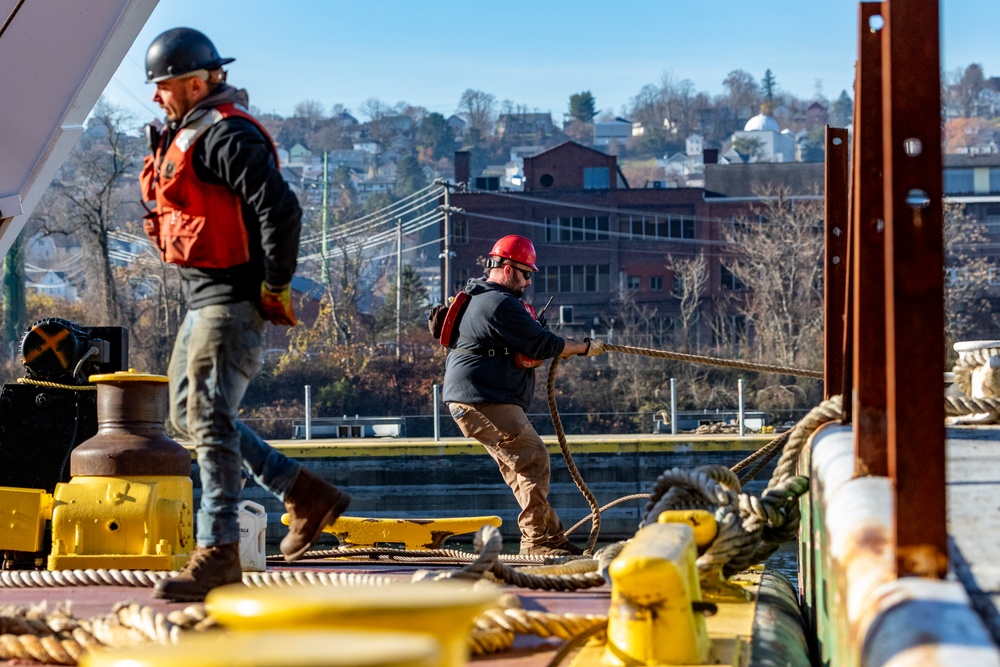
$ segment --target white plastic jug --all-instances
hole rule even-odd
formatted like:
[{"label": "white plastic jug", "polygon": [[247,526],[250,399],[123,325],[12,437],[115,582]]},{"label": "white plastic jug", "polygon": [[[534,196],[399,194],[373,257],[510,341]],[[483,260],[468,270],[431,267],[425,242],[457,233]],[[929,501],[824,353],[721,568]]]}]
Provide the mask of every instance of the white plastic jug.
[{"label": "white plastic jug", "polygon": [[241,567],[243,571],[266,571],[266,546],[265,542],[267,521],[267,515],[263,505],[247,500],[239,503],[238,508],[238,518],[240,534],[239,550]]}]

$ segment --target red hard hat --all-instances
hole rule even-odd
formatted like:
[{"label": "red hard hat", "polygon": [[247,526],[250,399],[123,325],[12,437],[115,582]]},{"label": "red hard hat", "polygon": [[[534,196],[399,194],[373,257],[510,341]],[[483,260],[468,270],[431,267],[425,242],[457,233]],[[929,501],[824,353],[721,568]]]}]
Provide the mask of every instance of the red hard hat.
[{"label": "red hard hat", "polygon": [[507,259],[528,267],[535,272],[539,270],[535,263],[536,261],[536,253],[532,242],[528,239],[522,236],[516,235],[509,235],[498,240],[491,251],[489,256]]}]

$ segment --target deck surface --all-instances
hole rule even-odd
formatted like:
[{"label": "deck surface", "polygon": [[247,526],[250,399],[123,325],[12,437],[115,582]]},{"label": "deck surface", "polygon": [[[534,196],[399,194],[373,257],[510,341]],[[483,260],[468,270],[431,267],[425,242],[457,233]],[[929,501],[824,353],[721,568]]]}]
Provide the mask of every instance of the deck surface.
[{"label": "deck surface", "polygon": [[947,450],[947,495],[951,568],[964,585],[970,596],[974,607],[983,619],[995,641],[1000,644],[1000,540],[1000,426],[949,427]]}]

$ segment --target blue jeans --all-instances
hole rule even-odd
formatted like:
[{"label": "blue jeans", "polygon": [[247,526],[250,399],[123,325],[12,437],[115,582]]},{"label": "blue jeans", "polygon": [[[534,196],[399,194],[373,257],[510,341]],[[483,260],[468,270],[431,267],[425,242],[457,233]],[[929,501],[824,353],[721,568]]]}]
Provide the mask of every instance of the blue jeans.
[{"label": "blue jeans", "polygon": [[188,311],[178,333],[169,363],[170,415],[174,427],[186,435],[196,447],[202,491],[195,538],[200,547],[239,543],[238,506],[241,487],[241,465],[256,482],[282,500],[298,474],[301,465],[272,448],[236,417],[240,404],[250,381],[262,368],[264,321],[252,302],[208,306]]}]

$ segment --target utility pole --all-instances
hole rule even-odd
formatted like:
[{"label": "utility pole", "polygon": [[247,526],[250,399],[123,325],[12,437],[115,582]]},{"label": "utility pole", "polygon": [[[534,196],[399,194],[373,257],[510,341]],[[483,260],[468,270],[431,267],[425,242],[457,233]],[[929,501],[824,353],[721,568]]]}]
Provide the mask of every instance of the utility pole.
[{"label": "utility pole", "polygon": [[330,279],[328,261],[328,187],[329,183],[328,174],[328,152],[324,150],[323,172],[322,210],[321,217],[321,254],[322,258],[321,269],[321,282],[325,285],[330,285]]},{"label": "utility pole", "polygon": [[396,301],[396,348],[395,355],[398,362],[401,356],[401,333],[402,329],[401,322],[402,294],[402,286],[401,273],[402,263],[401,259],[402,245],[402,222],[401,218],[397,218],[397,246]]},{"label": "utility pole", "polygon": [[453,208],[450,204],[450,189],[455,185],[443,179],[436,179],[434,183],[442,186],[444,203],[439,209],[444,213],[443,224],[443,252],[439,253],[439,258],[443,258],[443,272],[441,284],[441,303],[448,305],[451,289],[451,259],[454,254],[450,248],[450,232],[451,228],[450,217],[452,213],[463,213],[462,209]]},{"label": "utility pole", "polygon": [[450,239],[450,202],[449,200],[450,190],[447,184],[444,187],[444,269],[442,281],[442,303],[447,305],[451,290],[450,269],[451,262]]}]

